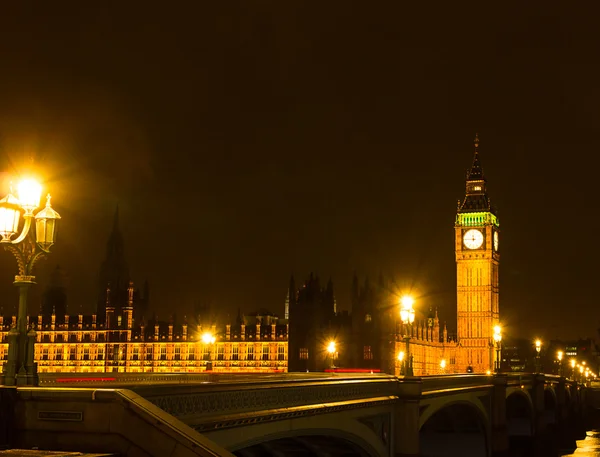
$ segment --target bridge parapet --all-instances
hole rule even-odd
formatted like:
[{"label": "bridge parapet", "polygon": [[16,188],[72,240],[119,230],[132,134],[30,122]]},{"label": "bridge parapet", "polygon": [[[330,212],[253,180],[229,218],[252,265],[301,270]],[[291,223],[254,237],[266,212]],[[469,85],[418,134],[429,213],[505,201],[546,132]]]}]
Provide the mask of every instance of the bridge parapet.
[{"label": "bridge parapet", "polygon": [[14,424],[11,444],[16,447],[55,450],[76,450],[86,452],[112,452],[125,456],[157,455],[175,457],[201,457],[234,456],[224,448],[210,441],[185,424],[172,417],[132,391],[119,389],[85,389],[17,388],[14,415]]},{"label": "bridge parapet", "polygon": [[352,409],[358,407],[364,407],[366,403],[394,402],[398,395],[398,383],[396,377],[385,375],[354,376],[313,378],[301,378],[284,380],[279,378],[260,379],[254,378],[254,382],[234,382],[206,385],[161,387],[139,386],[135,391],[166,412],[182,419],[196,428],[204,430],[209,425],[201,426],[205,421],[220,416],[222,420],[227,416],[248,417],[248,414],[265,416],[267,410],[274,419],[284,411],[300,414],[300,410],[321,409]]}]

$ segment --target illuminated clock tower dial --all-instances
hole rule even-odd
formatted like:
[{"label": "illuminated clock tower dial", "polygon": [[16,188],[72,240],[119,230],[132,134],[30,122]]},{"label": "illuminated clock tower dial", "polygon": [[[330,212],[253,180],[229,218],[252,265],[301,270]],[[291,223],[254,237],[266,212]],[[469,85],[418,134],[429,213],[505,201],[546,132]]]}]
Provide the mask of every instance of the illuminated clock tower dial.
[{"label": "illuminated clock tower dial", "polygon": [[464,234],[463,241],[464,245],[469,249],[479,249],[483,245],[484,239],[483,235],[481,231],[476,229],[470,229]]},{"label": "illuminated clock tower dial", "polygon": [[498,251],[499,245],[499,235],[497,231],[494,231],[493,238],[493,243],[494,251]]}]

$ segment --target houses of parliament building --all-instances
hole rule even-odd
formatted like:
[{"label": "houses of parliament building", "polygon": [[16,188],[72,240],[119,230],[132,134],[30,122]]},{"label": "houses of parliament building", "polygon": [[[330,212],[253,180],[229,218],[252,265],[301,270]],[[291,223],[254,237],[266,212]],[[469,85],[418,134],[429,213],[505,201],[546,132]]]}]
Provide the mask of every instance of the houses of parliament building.
[{"label": "houses of parliament building", "polygon": [[[198,307],[189,322],[163,321],[148,316],[150,292],[147,282],[141,289],[135,287],[129,276],[117,211],[100,272],[96,313],[89,315],[68,315],[66,307],[66,292],[59,268],[55,271],[43,297],[39,315],[28,317],[29,326],[36,331],[35,357],[39,372],[142,372],[185,373],[206,371],[230,372],[322,371],[333,366],[401,374],[398,356],[405,348],[405,341],[408,336],[415,375],[488,371],[494,365],[493,328],[499,323],[498,276],[499,222],[487,193],[487,184],[479,158],[479,141],[476,136],[473,163],[467,173],[465,197],[458,203],[455,225],[454,247],[457,267],[457,333],[451,338],[435,309],[426,310],[410,327],[399,322],[398,296],[393,293],[383,277],[374,282],[353,279],[350,311],[338,311],[332,281],[323,286],[317,276],[312,275],[299,287],[290,279],[283,319],[264,309],[247,316],[240,315],[232,322],[220,322],[208,307]],[[0,359],[6,360],[8,351],[7,334],[16,323],[16,316],[0,316]],[[335,351],[327,350],[329,341],[335,341]]]}]

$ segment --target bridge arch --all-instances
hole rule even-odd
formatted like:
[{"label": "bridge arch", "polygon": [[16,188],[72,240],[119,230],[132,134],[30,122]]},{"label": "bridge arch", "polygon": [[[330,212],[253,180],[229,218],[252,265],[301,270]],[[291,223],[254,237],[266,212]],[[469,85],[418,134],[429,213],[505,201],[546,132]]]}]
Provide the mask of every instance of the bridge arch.
[{"label": "bridge arch", "polygon": [[292,455],[313,456],[317,457],[325,455],[329,456],[360,457],[370,457],[373,455],[355,443],[343,438],[324,434],[320,435],[305,435],[301,434],[296,436],[289,436],[266,441],[243,448],[233,452],[234,455],[240,457],[273,457],[285,455]]},{"label": "bridge arch", "polygon": [[306,455],[338,455],[368,457],[376,457],[389,455],[390,436],[386,436],[385,440],[380,437],[368,426],[355,418],[336,414],[326,414],[273,422],[245,427],[242,435],[238,429],[224,430],[204,434],[210,439],[221,444],[237,456],[244,457],[280,455],[291,454],[290,450],[295,448],[304,450]]},{"label": "bridge arch", "polygon": [[430,406],[421,415],[419,436],[421,452],[425,455],[448,456],[463,456],[465,448],[469,448],[469,455],[485,457],[489,454],[490,419],[486,409],[478,397],[466,399],[459,399],[446,403],[435,409]]},{"label": "bridge arch", "polygon": [[547,386],[544,390],[544,409],[545,419],[547,424],[552,424],[556,422],[557,402],[557,398],[556,393],[553,387]]},{"label": "bridge arch", "polygon": [[507,390],[506,405],[506,416],[508,432],[509,437],[529,437],[533,436],[534,430],[534,407],[532,399],[529,393],[520,387],[515,389]]}]

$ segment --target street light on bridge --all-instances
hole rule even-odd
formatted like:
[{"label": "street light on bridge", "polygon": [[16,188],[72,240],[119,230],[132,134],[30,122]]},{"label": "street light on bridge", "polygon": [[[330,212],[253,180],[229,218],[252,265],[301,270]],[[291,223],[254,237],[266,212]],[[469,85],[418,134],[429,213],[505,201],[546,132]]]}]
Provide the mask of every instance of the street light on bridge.
[{"label": "street light on bridge", "polygon": [[572,369],[572,378],[575,379],[575,370],[576,362],[575,358],[571,358],[570,361],[570,365]]},{"label": "street light on bridge", "polygon": [[558,351],[557,351],[558,369],[558,375],[561,376],[562,376],[562,366],[563,352],[564,351],[560,350]]},{"label": "street light on bridge", "polygon": [[[34,360],[36,334],[33,324],[28,329],[27,320],[27,298],[29,287],[36,283],[33,269],[37,261],[49,254],[50,247],[56,242],[57,227],[60,216],[50,205],[50,194],[47,195],[45,207],[34,214],[40,203],[42,187],[38,182],[32,179],[24,179],[18,184],[16,197],[10,192],[0,202],[0,244],[14,255],[17,261],[19,274],[15,276],[14,285],[19,288],[19,303],[17,315],[17,325],[8,332],[8,359],[4,367],[4,385],[20,385],[38,386],[39,381],[37,371],[37,365]],[[22,228],[20,223],[21,213],[23,217]]]},{"label": "street light on bridge", "polygon": [[535,362],[536,360],[536,365],[535,369],[537,373],[541,372],[540,354],[542,345],[542,343],[540,339],[536,339],[535,342],[536,357]]},{"label": "street light on bridge", "polygon": [[213,346],[216,340],[215,336],[212,333],[206,332],[202,334],[201,339],[204,344],[208,346],[208,359],[206,365],[206,371],[212,371],[213,366],[212,359],[212,352]]},{"label": "street light on bridge", "polygon": [[413,376],[412,357],[410,353],[410,340],[412,327],[415,317],[415,312],[413,308],[414,300],[411,296],[406,295],[400,298],[400,318],[405,327],[405,335],[404,335],[406,346],[405,361],[404,366],[405,364],[404,376]]},{"label": "street light on bridge", "polygon": [[445,358],[444,360],[443,358],[440,362],[441,373],[444,374],[445,374],[446,362]]},{"label": "street light on bridge", "polygon": [[494,325],[494,333],[493,338],[495,343],[496,349],[496,351],[495,372],[498,373],[500,372],[501,358],[500,359],[502,334],[501,335],[502,330],[500,325],[496,325],[495,327]]},{"label": "street light on bridge", "polygon": [[328,352],[331,358],[331,367],[332,369],[335,368],[334,359],[336,351],[336,344],[334,340],[331,340],[328,344],[327,348],[327,352]]}]

